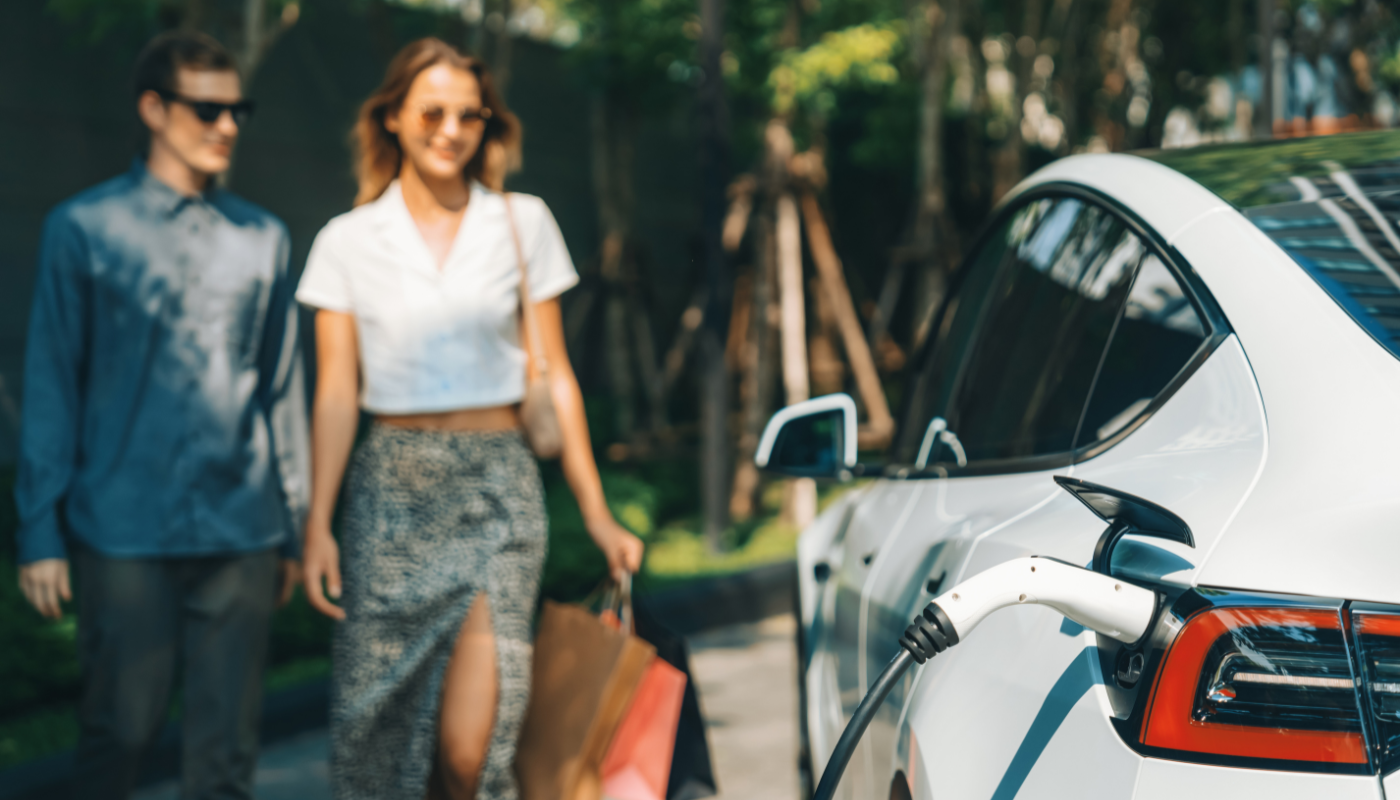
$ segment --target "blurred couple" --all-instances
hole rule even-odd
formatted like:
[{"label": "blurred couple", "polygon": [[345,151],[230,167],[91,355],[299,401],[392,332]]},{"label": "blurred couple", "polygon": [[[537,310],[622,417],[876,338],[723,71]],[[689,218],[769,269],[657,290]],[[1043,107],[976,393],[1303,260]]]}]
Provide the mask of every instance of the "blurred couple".
[{"label": "blurred couple", "polygon": [[[311,606],[335,619],[331,719],[333,793],[338,799],[515,798],[513,755],[528,698],[533,615],[545,553],[547,525],[542,488],[521,401],[553,407],[562,466],[593,538],[615,575],[640,568],[643,544],[614,521],[603,496],[578,389],[565,349],[558,296],[578,281],[562,236],[543,200],[503,191],[506,172],[518,160],[521,132],[482,63],[433,38],[412,42],[391,61],[383,83],[361,108],[354,135],[358,191],[353,207],[318,233],[299,283],[293,276],[289,234],[279,219],[218,185],[252,110],[231,54],[206,35],[178,31],[156,37],[138,57],[134,100],[148,143],[127,172],[59,204],[44,223],[26,357],[18,483],[20,586],[38,613],[56,620],[75,596],[83,686],[74,791],[82,799],[129,797],[143,754],[166,718],[178,666],[184,694],[182,798],[249,798],[252,788],[270,619],[301,582]],[[297,304],[315,310],[316,384],[308,426]],[[362,410],[373,420],[356,444]],[[340,500],[338,538],[331,523]]]}]

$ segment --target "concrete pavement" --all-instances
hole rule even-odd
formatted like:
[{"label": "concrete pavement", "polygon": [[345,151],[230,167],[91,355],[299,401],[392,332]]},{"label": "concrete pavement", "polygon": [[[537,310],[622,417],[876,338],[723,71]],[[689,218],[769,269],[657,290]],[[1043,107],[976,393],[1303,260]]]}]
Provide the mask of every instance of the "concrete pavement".
[{"label": "concrete pavement", "polygon": [[[726,627],[689,637],[693,672],[707,724],[710,748],[720,792],[717,800],[797,800],[796,750],[795,621],[789,614],[753,623]],[[330,800],[327,733],[322,729],[279,742],[264,749],[256,777],[256,796],[261,800]],[[171,780],[144,789],[136,795],[137,800],[178,800],[178,781]]]}]

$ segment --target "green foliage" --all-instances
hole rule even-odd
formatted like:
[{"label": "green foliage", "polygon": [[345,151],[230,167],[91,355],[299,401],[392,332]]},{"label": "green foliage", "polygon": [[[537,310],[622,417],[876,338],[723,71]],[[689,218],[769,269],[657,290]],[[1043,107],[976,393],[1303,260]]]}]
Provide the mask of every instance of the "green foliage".
[{"label": "green foliage", "polygon": [[1378,71],[1382,80],[1394,90],[1400,90],[1400,45],[1397,45],[1396,49],[1392,52],[1380,63]]},{"label": "green foliage", "polygon": [[181,4],[176,0],[47,0],[47,9],[61,20],[81,30],[88,42],[97,42],[116,30],[132,26],[149,27],[157,24],[164,12],[168,14],[176,11]]},{"label": "green foliage", "polygon": [[0,717],[0,769],[35,760],[73,746],[77,741],[79,730],[74,704],[65,704],[16,717]]},{"label": "green foliage", "polygon": [[[660,529],[678,516],[690,513],[698,503],[697,491],[698,479],[694,465],[687,461],[667,461],[623,466],[602,464],[600,472],[605,494],[615,519],[650,545]],[[580,511],[557,463],[543,465],[547,509],[550,520],[549,551],[543,577],[542,596],[558,600],[573,600],[584,596],[606,577],[606,562],[587,533]],[[643,569],[649,569],[649,559]]]},{"label": "green foliage", "polygon": [[647,108],[652,111],[687,98],[699,77],[696,49],[700,28],[694,0],[550,0],[556,12],[573,20],[578,28],[579,38],[568,57],[580,78],[588,84],[610,93],[633,108]]},{"label": "green foliage", "polygon": [[12,560],[0,558],[0,640],[7,656],[0,659],[0,717],[73,696],[80,675],[75,655],[76,619],[72,614],[57,622],[42,619],[25,601],[15,579],[17,571]]},{"label": "green foliage", "polygon": [[824,34],[817,43],[805,49],[783,53],[768,79],[773,95],[773,109],[780,114],[787,114],[799,103],[808,104],[813,111],[825,117],[836,109],[836,89],[852,86],[888,86],[899,81],[900,73],[894,62],[904,48],[904,23],[898,21],[886,24],[863,24]]}]

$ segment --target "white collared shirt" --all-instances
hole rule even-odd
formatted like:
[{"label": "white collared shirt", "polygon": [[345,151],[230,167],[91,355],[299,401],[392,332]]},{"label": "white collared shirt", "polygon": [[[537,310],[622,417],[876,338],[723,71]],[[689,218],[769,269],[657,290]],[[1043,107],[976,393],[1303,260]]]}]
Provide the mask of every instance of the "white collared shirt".
[{"label": "white collared shirt", "polygon": [[[362,373],[361,407],[373,413],[396,414],[425,413],[513,404],[524,398],[526,357],[519,340],[519,272],[502,195],[475,182],[456,238],[440,270],[405,205],[398,181],[394,181],[380,198],[333,219],[317,234],[295,297],[301,304],[355,315]],[[557,223],[541,198],[512,192],[511,203],[528,269],[533,302],[553,299],[579,281]]]}]

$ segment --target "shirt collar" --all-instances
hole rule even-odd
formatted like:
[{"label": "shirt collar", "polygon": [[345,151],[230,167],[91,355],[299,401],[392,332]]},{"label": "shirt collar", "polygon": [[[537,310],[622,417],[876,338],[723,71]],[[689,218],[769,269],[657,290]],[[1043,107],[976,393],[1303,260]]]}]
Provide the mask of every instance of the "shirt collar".
[{"label": "shirt collar", "polygon": [[212,179],[204,191],[194,196],[183,195],[151,174],[143,159],[137,157],[132,160],[130,174],[154,208],[165,216],[172,217],[179,213],[185,206],[193,204],[205,204],[214,205],[220,190]]},{"label": "shirt collar", "polygon": [[[406,218],[411,222],[411,216],[403,198],[401,184],[398,178],[394,178],[378,199],[372,201],[376,209],[376,221],[382,227],[387,227]],[[476,180],[472,180],[470,184],[469,214],[471,214],[470,205],[486,195],[496,193]]]}]

